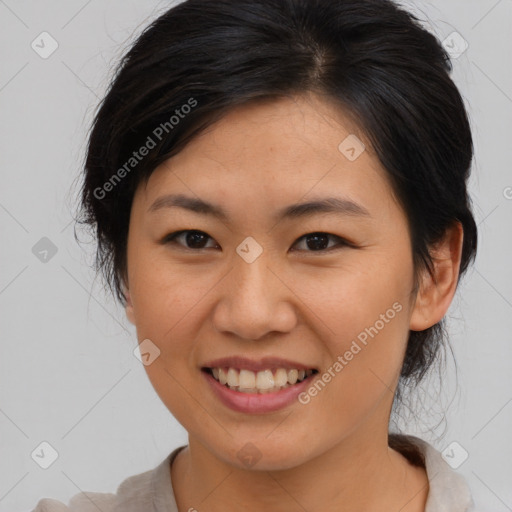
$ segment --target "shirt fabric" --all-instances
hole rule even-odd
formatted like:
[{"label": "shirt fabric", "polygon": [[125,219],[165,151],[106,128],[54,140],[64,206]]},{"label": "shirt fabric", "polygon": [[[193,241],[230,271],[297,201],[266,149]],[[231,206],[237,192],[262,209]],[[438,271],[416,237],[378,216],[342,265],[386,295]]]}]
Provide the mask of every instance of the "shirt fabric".
[{"label": "shirt fabric", "polygon": [[[178,447],[160,463],[156,468],[127,478],[119,485],[116,494],[94,493],[80,493],[71,498],[68,506],[58,501],[46,498],[39,501],[32,512],[96,512],[100,511],[105,512],[178,512],[171,480],[171,465],[176,456],[185,446]],[[426,505],[425,512],[477,512],[468,486],[464,478],[450,467],[443,459],[440,452],[428,443],[414,436],[404,436],[409,441],[417,446],[425,458],[425,467],[430,486]]]}]

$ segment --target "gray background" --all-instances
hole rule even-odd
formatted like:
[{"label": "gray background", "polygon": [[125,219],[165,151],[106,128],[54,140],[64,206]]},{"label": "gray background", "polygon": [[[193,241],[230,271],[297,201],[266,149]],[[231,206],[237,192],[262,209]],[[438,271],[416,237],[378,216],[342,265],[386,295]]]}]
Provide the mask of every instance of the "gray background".
[{"label": "gray background", "polygon": [[[90,269],[94,245],[89,241],[80,247],[75,243],[72,219],[87,134],[94,109],[105,90],[113,68],[128,43],[172,3],[147,0],[82,1],[0,0],[0,127],[0,221],[2,237],[0,275],[1,340],[0,375],[0,511],[29,511],[41,497],[52,497],[66,502],[79,491],[113,492],[125,477],[151,469],[176,446],[186,443],[186,433],[165,408],[148,381],[143,366],[133,354],[137,344],[134,329]],[[440,389],[435,380],[418,391],[424,414],[406,428],[431,442],[442,451],[456,441],[455,456],[461,458],[463,448],[470,456],[457,470],[466,476],[477,500],[488,504],[487,510],[512,511],[512,384],[512,274],[510,268],[512,201],[512,142],[512,68],[510,60],[512,25],[512,0],[441,0],[404,4],[422,17],[442,41],[456,30],[470,45],[454,62],[454,79],[464,96],[473,127],[476,150],[471,187],[480,245],[476,263],[466,276],[447,315],[458,371],[457,383],[450,360]],[[30,45],[46,30],[60,45],[54,53],[44,60]],[[30,455],[46,440],[59,454],[48,469],[41,468]],[[39,241],[46,236],[58,251],[45,253],[49,241]],[[403,421],[411,419],[404,408]]]}]

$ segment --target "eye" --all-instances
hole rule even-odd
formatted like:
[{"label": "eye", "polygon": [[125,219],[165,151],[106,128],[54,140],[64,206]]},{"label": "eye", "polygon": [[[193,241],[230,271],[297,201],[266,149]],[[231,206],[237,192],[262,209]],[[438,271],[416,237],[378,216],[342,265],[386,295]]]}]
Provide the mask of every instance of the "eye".
[{"label": "eye", "polygon": [[[305,242],[305,247],[299,249],[308,252],[324,252],[336,249],[344,246],[355,247],[355,245],[340,237],[329,233],[319,232],[314,232],[301,236],[293,246],[300,244],[300,242]],[[182,230],[170,234],[164,237],[162,244],[168,244],[170,243],[180,245],[186,249],[197,250],[201,249],[216,248],[220,247],[216,243],[208,248],[207,243],[208,239],[213,240],[209,235],[204,232],[197,230]],[[329,247],[329,239],[339,241],[333,246]],[[291,249],[294,251],[297,249]]]},{"label": "eye", "polygon": [[166,244],[170,243],[174,244],[183,245],[183,244],[178,242],[180,239],[185,242],[185,249],[202,249],[209,248],[205,246],[205,242],[209,239],[214,240],[204,232],[197,230],[182,230],[168,235],[163,238],[162,243]]},{"label": "eye", "polygon": [[[309,233],[299,238],[295,245],[301,241],[305,241],[307,249],[312,249],[306,252],[324,252],[332,250],[340,247],[341,246],[345,246],[356,247],[346,240],[338,236],[329,233],[319,232],[315,232],[313,233]],[[334,247],[327,248],[330,239],[339,241]],[[306,250],[304,249],[298,249],[301,250]]]}]

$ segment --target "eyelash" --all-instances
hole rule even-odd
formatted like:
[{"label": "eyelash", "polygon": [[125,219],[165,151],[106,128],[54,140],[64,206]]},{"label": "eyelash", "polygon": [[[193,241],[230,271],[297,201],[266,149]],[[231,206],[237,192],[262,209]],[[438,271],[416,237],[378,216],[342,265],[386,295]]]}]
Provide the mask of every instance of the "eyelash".
[{"label": "eyelash", "polygon": [[[338,240],[337,246],[332,247],[325,249],[320,249],[315,251],[303,249],[302,251],[313,253],[323,253],[330,252],[334,250],[338,250],[344,247],[349,247],[356,248],[356,245],[336,235],[324,232],[310,232],[298,238],[294,245],[309,236],[316,235],[327,235],[327,236]],[[162,240],[162,244],[174,244],[181,245],[176,242],[176,239],[182,235],[189,233],[196,233],[206,235],[209,239],[214,240],[208,234],[202,231],[192,229],[190,230],[183,230],[168,234]],[[204,247],[196,249],[184,246],[181,246],[183,249],[196,252],[206,249],[211,249],[211,247]]]}]

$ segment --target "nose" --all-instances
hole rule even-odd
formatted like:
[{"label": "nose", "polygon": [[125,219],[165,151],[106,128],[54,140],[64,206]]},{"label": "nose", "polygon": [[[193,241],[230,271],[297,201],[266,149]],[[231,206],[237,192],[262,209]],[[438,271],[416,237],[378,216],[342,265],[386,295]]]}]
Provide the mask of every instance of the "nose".
[{"label": "nose", "polygon": [[284,276],[280,276],[278,271],[270,267],[264,251],[262,255],[250,264],[240,258],[235,258],[234,267],[218,287],[219,299],[214,310],[213,321],[214,327],[224,334],[229,333],[241,339],[250,340],[259,340],[270,334],[290,332],[297,324],[297,316],[294,304],[295,295],[287,285]]}]

